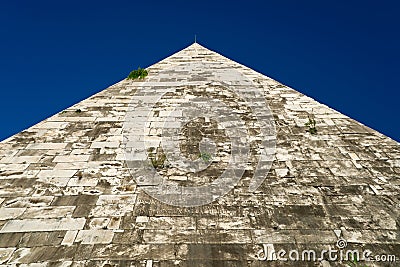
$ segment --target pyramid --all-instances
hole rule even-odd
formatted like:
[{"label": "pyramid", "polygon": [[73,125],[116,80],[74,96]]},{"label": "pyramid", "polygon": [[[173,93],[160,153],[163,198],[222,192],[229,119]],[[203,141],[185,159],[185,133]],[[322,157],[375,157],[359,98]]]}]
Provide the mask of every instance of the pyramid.
[{"label": "pyramid", "polygon": [[[344,255],[349,251],[356,251],[374,261],[365,263],[369,266],[386,266],[400,260],[400,147],[398,143],[374,130],[266,76],[195,43],[147,68],[149,75],[143,80],[123,80],[47,119],[5,140],[0,143],[0,264],[7,266],[312,266],[344,266],[355,259]],[[330,257],[325,251],[333,252],[337,257]]]}]

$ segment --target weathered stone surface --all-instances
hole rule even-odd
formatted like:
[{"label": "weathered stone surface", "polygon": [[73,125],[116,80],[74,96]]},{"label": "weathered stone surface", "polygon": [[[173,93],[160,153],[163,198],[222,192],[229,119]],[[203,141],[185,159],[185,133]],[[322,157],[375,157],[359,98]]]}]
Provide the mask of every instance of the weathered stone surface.
[{"label": "weathered stone surface", "polygon": [[72,231],[67,231],[61,243],[61,245],[73,245],[73,244],[78,233],[78,231],[76,230],[70,230]]},{"label": "weathered stone surface", "polygon": [[19,246],[24,247],[30,247],[49,246],[55,246],[60,245],[61,241],[62,241],[65,234],[65,231],[50,231],[48,232],[36,232],[24,233],[20,240],[19,245]]},{"label": "weathered stone surface", "polygon": [[64,156],[56,156],[53,161],[54,162],[87,162],[89,160],[90,156],[91,155],[68,155]]},{"label": "weathered stone surface", "polygon": [[27,218],[62,218],[69,217],[73,214],[75,207],[76,206],[64,206],[60,207],[31,207],[26,209],[23,214],[20,218],[24,219]]},{"label": "weathered stone surface", "polygon": [[[112,266],[287,266],[286,262],[269,262],[257,260],[256,255],[265,245],[276,250],[337,248],[336,243],[340,238],[347,240],[347,248],[369,249],[375,254],[393,254],[400,262],[400,238],[399,229],[400,207],[400,146],[397,142],[274,80],[226,58],[197,44],[193,45],[149,67],[149,76],[143,81],[124,80],[91,97],[0,143],[0,264],[11,266]],[[263,139],[259,127],[245,109],[246,103],[232,92],[224,88],[226,84],[246,89],[246,84],[235,84],[235,77],[221,77],[221,81],[205,84],[212,70],[204,70],[201,75],[195,75],[189,70],[175,71],[181,63],[216,62],[222,72],[233,68],[242,74],[264,93],[264,97],[253,98],[254,105],[268,105],[271,109],[276,130],[276,149],[271,169],[262,185],[252,193],[247,190],[255,169],[256,153],[249,160],[242,178],[229,193],[207,205],[189,208],[170,206],[151,198],[136,183],[143,173],[136,174],[128,169],[127,162],[139,159],[148,152],[137,142],[124,143],[122,126],[134,94],[142,87],[150,93],[138,96],[142,101],[151,100],[151,92],[163,90],[172,90],[158,101],[150,115],[141,109],[135,110],[135,116],[142,119],[146,136],[140,131],[131,132],[157,147],[165,134],[164,121],[168,121],[170,128],[180,128],[186,131],[210,131],[217,140],[218,153],[207,170],[198,175],[169,166],[156,166],[157,171],[169,180],[181,185],[205,184],[219,176],[230,159],[230,144],[219,125],[213,127],[213,118],[199,113],[199,120],[186,126],[185,112],[170,112],[178,105],[191,105],[194,95],[221,100],[236,108],[231,111],[245,117],[248,142],[256,149]],[[195,137],[183,139],[181,149],[189,157],[198,155]],[[315,117],[317,134],[312,134],[306,126],[310,116]],[[330,262],[326,259],[308,266],[341,266],[339,262]],[[124,145],[130,146],[136,152],[126,157]],[[293,266],[307,266],[306,262],[297,262]],[[383,263],[374,262],[374,266],[388,266]],[[169,74],[157,79],[159,73]]]},{"label": "weathered stone surface", "polygon": [[80,230],[77,235],[75,241],[76,242],[80,242],[83,244],[106,244],[111,243],[111,242],[113,238],[114,234],[112,230]]},{"label": "weathered stone surface", "polygon": [[62,219],[35,219],[13,220],[9,220],[3,227],[0,231],[0,233],[21,232],[27,232],[48,231],[71,230],[83,229],[86,219],[82,218],[76,218],[78,219],[70,218],[64,218]]},{"label": "weathered stone surface", "polygon": [[50,142],[46,143],[36,143],[28,144],[26,147],[26,149],[37,149],[46,150],[59,149],[63,149],[68,145],[65,143],[53,143]]},{"label": "weathered stone surface", "polygon": [[26,209],[24,208],[0,208],[0,220],[7,220],[14,219],[19,217],[24,213]]},{"label": "weathered stone surface", "polygon": [[15,250],[15,248],[0,248],[0,264],[6,263],[11,257],[12,254]]}]

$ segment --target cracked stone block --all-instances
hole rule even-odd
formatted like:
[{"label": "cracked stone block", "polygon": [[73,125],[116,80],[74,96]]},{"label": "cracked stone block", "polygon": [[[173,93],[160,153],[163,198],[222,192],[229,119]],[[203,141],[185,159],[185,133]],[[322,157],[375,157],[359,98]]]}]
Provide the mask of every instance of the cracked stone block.
[{"label": "cracked stone block", "polygon": [[112,239],[113,239],[114,233],[112,230],[81,230],[76,237],[75,242],[80,242],[83,244],[106,244],[111,243]]},{"label": "cracked stone block", "polygon": [[5,157],[0,160],[0,163],[12,163],[16,164],[17,163],[24,163],[22,164],[30,163],[35,163],[39,162],[42,157],[43,156],[8,156],[10,157]]},{"label": "cracked stone block", "polygon": [[41,232],[28,232],[24,233],[18,245],[18,247],[29,247],[50,246],[55,246],[60,245],[61,242],[65,234],[65,231],[45,231]]},{"label": "cracked stone block", "polygon": [[86,220],[85,218],[63,218],[61,219],[34,219],[14,220],[10,220],[6,222],[6,223],[0,231],[0,233],[19,232],[29,232],[48,231],[71,230],[76,230],[83,229],[85,224]]},{"label": "cracked stone block", "polygon": [[69,163],[64,162],[60,162],[55,165],[54,169],[59,170],[74,170],[83,169],[87,168],[88,164],[88,162],[67,162]]},{"label": "cracked stone block", "polygon": [[61,243],[61,245],[65,245],[69,246],[73,245],[75,239],[78,233],[78,230],[74,230],[70,231],[67,231]]},{"label": "cracked stone block", "polygon": [[8,164],[0,164],[0,169],[2,172],[6,171],[10,171],[19,172],[23,171],[28,168],[29,164],[24,163],[26,164],[20,163],[22,164],[16,163],[12,163]]},{"label": "cracked stone block", "polygon": [[[40,170],[32,170],[26,169],[26,170],[22,172],[23,173],[16,171],[18,172],[12,172],[6,175],[4,178],[11,179],[27,179],[36,178],[36,177]],[[1,175],[0,178],[1,179],[2,179]]]},{"label": "cracked stone block", "polygon": [[11,258],[9,259],[8,264],[16,264],[21,263],[24,259],[29,258],[29,256],[31,249],[29,248],[18,248],[13,254]]},{"label": "cracked stone block", "polygon": [[15,248],[0,248],[0,264],[6,263],[11,257],[12,253],[17,249]]},{"label": "cracked stone block", "polygon": [[55,196],[35,196],[33,197],[22,197],[12,198],[9,200],[5,202],[3,206],[9,208],[15,208],[34,207],[40,207],[49,206],[52,201],[53,201],[54,197]]},{"label": "cracked stone block", "polygon": [[57,186],[62,187],[66,186],[68,183],[70,179],[77,171],[78,170],[41,170],[38,174],[37,176],[39,181],[40,181]]},{"label": "cracked stone block", "polygon": [[61,122],[50,121],[46,121],[41,123],[40,123],[36,125],[37,128],[50,129],[56,129],[65,128],[68,124],[69,123]]},{"label": "cracked stone block", "polygon": [[68,206],[56,207],[52,206],[50,207],[33,207],[27,208],[23,215],[22,214],[21,219],[34,218],[61,218],[73,216],[72,215],[76,207],[74,206]]},{"label": "cracked stone block", "polygon": [[41,170],[37,176],[39,179],[42,178],[70,178],[79,170]]},{"label": "cracked stone block", "polygon": [[[145,229],[195,229],[196,224],[194,218],[188,217],[183,217],[179,216],[175,217],[150,217],[147,219],[143,216],[138,216],[136,219],[136,223],[140,223],[143,222],[146,223],[144,227],[142,228]],[[146,222],[148,219],[147,223]]]},{"label": "cracked stone block", "polygon": [[83,186],[90,187],[95,187],[98,183],[98,179],[80,178],[70,178],[67,185],[71,187]]},{"label": "cracked stone block", "polygon": [[103,229],[107,228],[107,226],[110,222],[110,218],[92,218],[89,223],[89,228],[92,229]]},{"label": "cracked stone block", "polygon": [[137,195],[135,194],[127,194],[125,195],[103,195],[99,196],[99,198],[96,204],[97,205],[106,205],[123,203],[128,204],[126,203],[131,203],[132,205],[135,203]]},{"label": "cracked stone block", "polygon": [[129,212],[133,211],[134,205],[132,204],[119,204],[115,205],[109,205],[95,206],[90,212],[90,216],[95,217],[114,217],[123,216]]},{"label": "cracked stone block", "polygon": [[91,155],[67,155],[65,156],[56,156],[53,161],[53,162],[57,162],[57,163],[61,162],[65,163],[74,162],[86,162],[89,160],[90,156]]},{"label": "cracked stone block", "polygon": [[17,218],[23,214],[25,210],[25,208],[0,208],[0,221],[3,220],[8,220]]},{"label": "cracked stone block", "polygon": [[38,178],[38,181],[52,185],[59,187],[63,187],[67,186],[68,182],[69,182],[70,178],[66,177],[40,177],[42,178]]},{"label": "cracked stone block", "polygon": [[144,230],[143,235],[143,239],[145,243],[154,244],[163,244],[184,243],[191,243],[198,238],[198,234],[193,230],[157,230],[151,229],[153,230]]},{"label": "cracked stone block", "polygon": [[95,141],[97,142],[93,142],[90,147],[93,148],[118,148],[120,146],[120,142],[101,142]]},{"label": "cracked stone block", "polygon": [[63,149],[68,145],[65,143],[33,143],[27,145],[26,149],[32,149],[49,150],[56,150]]}]

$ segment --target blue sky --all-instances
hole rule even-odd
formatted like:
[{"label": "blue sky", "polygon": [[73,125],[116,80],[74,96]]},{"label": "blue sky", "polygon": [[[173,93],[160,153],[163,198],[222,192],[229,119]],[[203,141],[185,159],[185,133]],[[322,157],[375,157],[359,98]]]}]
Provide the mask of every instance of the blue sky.
[{"label": "blue sky", "polygon": [[399,104],[400,92],[397,80],[400,76],[400,21],[398,1],[215,1],[73,1],[39,1],[3,1],[0,5],[0,79],[0,117],[1,123],[0,140],[25,129],[124,78],[133,68],[148,66],[191,44],[196,33],[199,42],[205,46],[273,78],[395,139],[400,142]]}]

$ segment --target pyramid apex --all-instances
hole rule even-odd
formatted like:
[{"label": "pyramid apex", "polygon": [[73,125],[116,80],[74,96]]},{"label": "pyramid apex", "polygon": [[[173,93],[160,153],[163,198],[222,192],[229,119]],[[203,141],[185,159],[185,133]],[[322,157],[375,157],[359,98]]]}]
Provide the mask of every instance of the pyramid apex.
[{"label": "pyramid apex", "polygon": [[197,42],[196,41],[194,42],[190,45],[186,48],[200,48],[207,49],[205,47],[201,45]]},{"label": "pyramid apex", "polygon": [[211,50],[203,46],[197,42],[193,42],[193,43],[189,45],[178,51],[176,52],[179,53],[197,53],[201,50],[203,50],[204,53],[205,51],[205,50],[210,52]]},{"label": "pyramid apex", "polygon": [[197,54],[199,52],[203,52],[201,53],[208,52],[214,52],[214,51],[202,45],[197,42],[193,42],[193,43],[189,45],[178,52],[188,53],[192,54],[193,53]]}]

